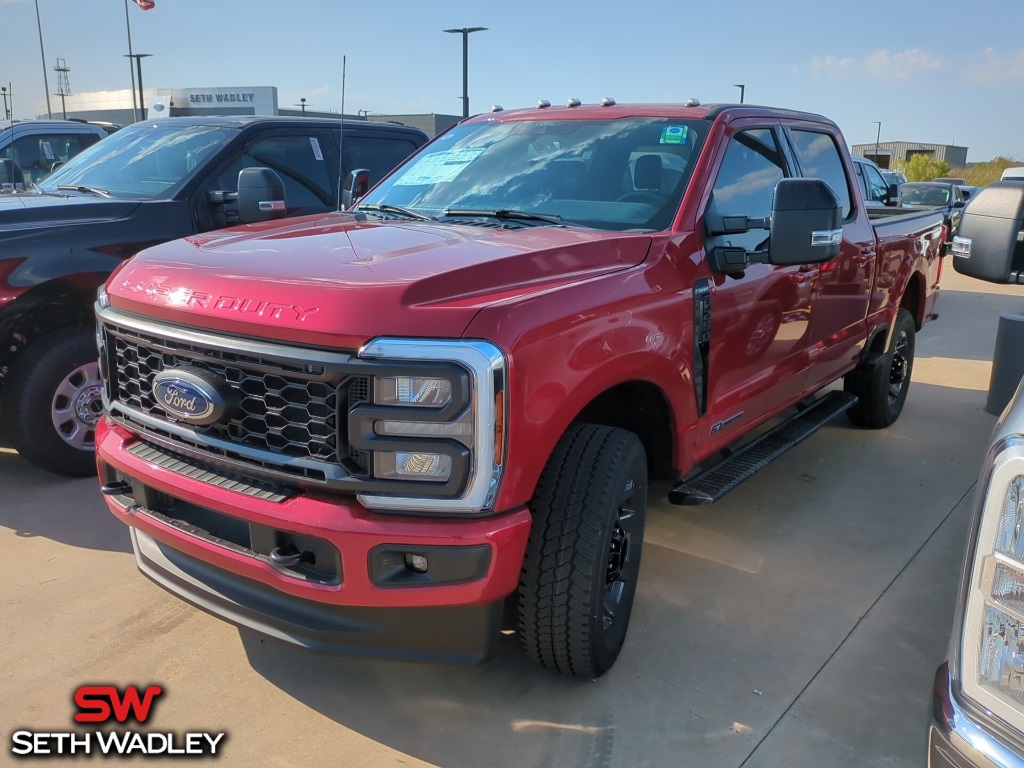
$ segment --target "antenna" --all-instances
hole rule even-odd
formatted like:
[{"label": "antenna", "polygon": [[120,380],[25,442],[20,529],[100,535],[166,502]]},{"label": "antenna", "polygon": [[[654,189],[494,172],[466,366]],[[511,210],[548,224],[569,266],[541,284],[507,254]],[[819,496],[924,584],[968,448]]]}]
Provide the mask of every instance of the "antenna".
[{"label": "antenna", "polygon": [[346,77],[346,56],[343,55],[342,70],[341,116],[341,126],[339,144],[339,170],[337,196],[337,209],[340,213],[342,209],[342,204],[344,176],[343,156],[344,146],[344,122],[345,114],[344,110]]}]

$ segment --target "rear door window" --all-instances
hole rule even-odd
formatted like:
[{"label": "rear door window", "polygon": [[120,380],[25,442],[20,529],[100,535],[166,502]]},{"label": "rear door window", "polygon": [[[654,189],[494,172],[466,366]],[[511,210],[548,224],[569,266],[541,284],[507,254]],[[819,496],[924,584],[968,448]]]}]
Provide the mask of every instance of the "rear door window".
[{"label": "rear door window", "polygon": [[822,179],[829,185],[840,200],[843,220],[848,218],[852,210],[851,197],[847,176],[838,148],[832,135],[825,132],[791,128],[789,133],[793,147],[804,177]]}]

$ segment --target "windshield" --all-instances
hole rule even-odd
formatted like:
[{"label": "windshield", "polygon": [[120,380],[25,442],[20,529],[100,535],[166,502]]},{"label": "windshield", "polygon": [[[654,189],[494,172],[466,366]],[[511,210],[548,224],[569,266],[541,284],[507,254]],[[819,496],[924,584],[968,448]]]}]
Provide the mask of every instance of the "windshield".
[{"label": "windshield", "polygon": [[457,126],[411,159],[359,203],[370,212],[377,206],[398,206],[416,214],[451,221],[496,211],[505,225],[522,225],[525,217],[510,218],[507,213],[532,213],[558,218],[562,223],[611,230],[661,230],[670,227],[699,152],[706,122],[696,120],[631,118],[603,120],[567,120],[471,123]]},{"label": "windshield", "polygon": [[181,126],[165,123],[156,124],[140,123],[116,132],[73,158],[37,185],[43,192],[56,193],[61,188],[77,188],[99,190],[112,196],[135,199],[154,199],[168,197],[174,190],[206,156],[228,142],[237,133],[235,128],[206,126]]},{"label": "windshield", "polygon": [[940,186],[905,184],[900,187],[900,195],[902,204],[907,205],[934,206],[944,206],[949,203],[950,195],[950,187]]}]

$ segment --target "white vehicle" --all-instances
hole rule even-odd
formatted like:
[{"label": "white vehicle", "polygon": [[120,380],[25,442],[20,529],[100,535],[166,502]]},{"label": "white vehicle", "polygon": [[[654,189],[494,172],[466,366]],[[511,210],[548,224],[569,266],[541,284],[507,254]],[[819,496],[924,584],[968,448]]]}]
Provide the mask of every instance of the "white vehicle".
[{"label": "white vehicle", "polygon": [[1024,166],[1017,166],[1015,167],[1006,168],[1002,173],[1001,180],[1016,179],[1024,179]]},{"label": "white vehicle", "polygon": [[[933,721],[929,733],[928,768],[1024,768],[1024,543],[1024,392],[1021,384],[996,425],[980,473],[948,659],[938,670],[933,691]],[[995,283],[1020,285],[1022,272],[1018,254],[1018,237],[1024,225],[1024,188],[1018,183],[1000,181],[985,187],[973,198],[951,248],[956,272]]]}]

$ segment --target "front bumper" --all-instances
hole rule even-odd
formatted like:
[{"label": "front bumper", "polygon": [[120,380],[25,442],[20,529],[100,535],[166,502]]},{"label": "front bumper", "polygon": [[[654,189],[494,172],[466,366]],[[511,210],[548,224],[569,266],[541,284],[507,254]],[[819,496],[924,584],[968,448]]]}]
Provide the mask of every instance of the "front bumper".
[{"label": "front bumper", "polygon": [[[527,508],[483,518],[442,519],[372,513],[349,497],[305,491],[282,500],[232,489],[232,483],[208,483],[192,468],[152,460],[138,451],[139,439],[119,427],[100,424],[97,431],[97,462],[103,483],[122,482],[131,489],[105,497],[112,513],[130,526],[139,570],[169,591],[228,622],[317,651],[425,660],[472,661],[486,657],[498,632],[503,600],[516,589],[531,522]],[[284,549],[313,551],[315,564],[285,564],[278,556]],[[406,567],[405,553],[426,557],[430,568],[423,574]]]},{"label": "front bumper", "polygon": [[1024,752],[1020,734],[1015,735],[993,723],[982,721],[982,713],[976,712],[970,704],[961,700],[954,688],[947,664],[943,664],[937,671],[933,699],[933,721],[929,731],[928,768],[1024,768]]}]

